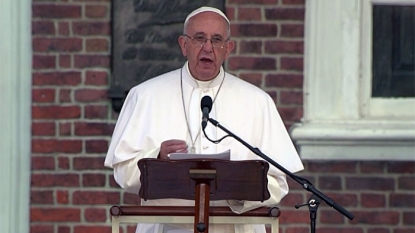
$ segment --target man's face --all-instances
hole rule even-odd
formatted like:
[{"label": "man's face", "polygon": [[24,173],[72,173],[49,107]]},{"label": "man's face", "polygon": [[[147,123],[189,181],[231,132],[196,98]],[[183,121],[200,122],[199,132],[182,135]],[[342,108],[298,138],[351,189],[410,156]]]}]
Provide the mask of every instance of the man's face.
[{"label": "man's face", "polygon": [[[234,44],[231,40],[224,43],[223,48],[219,47],[214,47],[210,39],[217,41],[221,38],[225,42],[229,36],[227,30],[227,23],[225,19],[219,15],[213,12],[203,12],[189,19],[185,32],[186,36],[179,36],[179,42],[183,55],[187,57],[190,71],[193,77],[199,80],[204,81],[211,80],[217,76],[223,63],[228,57],[234,46]],[[203,46],[195,46],[191,38],[195,38],[194,40],[206,38],[208,39]]]}]

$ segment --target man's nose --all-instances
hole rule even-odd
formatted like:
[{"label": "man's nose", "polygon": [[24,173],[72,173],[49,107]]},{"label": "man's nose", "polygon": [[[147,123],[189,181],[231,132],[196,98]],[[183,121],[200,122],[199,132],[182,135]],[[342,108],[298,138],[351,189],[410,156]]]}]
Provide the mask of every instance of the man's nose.
[{"label": "man's nose", "polygon": [[211,39],[207,39],[205,43],[202,47],[204,51],[209,52],[213,51],[213,45],[211,41]]}]

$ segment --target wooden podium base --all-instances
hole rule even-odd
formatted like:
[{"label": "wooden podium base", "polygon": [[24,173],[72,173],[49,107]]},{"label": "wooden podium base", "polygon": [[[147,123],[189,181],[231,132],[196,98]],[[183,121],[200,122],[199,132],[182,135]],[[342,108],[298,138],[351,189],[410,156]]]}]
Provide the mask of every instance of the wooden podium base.
[{"label": "wooden podium base", "polygon": [[[193,224],[195,219],[195,207],[169,206],[113,206],[110,210],[112,218],[112,233],[119,233],[120,223],[182,223]],[[264,224],[270,227],[272,233],[278,233],[279,225],[278,218],[280,214],[280,210],[276,207],[263,207],[246,212],[247,213],[237,214],[231,211],[229,207],[209,207],[209,224]]]}]

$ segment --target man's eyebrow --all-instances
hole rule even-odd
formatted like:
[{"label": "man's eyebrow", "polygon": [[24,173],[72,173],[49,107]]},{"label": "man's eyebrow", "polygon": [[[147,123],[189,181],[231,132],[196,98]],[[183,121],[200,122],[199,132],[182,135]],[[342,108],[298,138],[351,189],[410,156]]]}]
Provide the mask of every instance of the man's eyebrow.
[{"label": "man's eyebrow", "polygon": [[[193,35],[197,36],[201,36],[200,35],[206,36],[206,33],[202,32],[197,32]],[[219,37],[223,38],[225,37],[220,34],[216,33],[217,34],[213,34],[212,37]]]}]

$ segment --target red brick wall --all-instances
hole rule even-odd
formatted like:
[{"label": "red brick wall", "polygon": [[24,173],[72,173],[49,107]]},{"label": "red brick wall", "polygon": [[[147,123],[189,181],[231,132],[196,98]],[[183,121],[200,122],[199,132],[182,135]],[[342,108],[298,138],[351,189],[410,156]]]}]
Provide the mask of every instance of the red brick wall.
[{"label": "red brick wall", "polygon": [[[31,233],[54,232],[58,233],[110,232],[109,207],[115,204],[138,204],[138,197],[121,191],[112,178],[112,171],[102,166],[116,118],[108,98],[111,35],[110,12],[111,5],[110,0],[76,0],[48,1],[34,0],[32,28],[33,40],[32,168],[30,217],[31,221]],[[302,97],[305,0],[228,0],[226,6],[227,13],[232,22],[232,33],[237,45],[236,49],[226,65],[227,70],[264,89],[275,99],[278,108],[287,126],[299,121],[302,115]],[[317,232],[380,233],[413,233],[415,229],[414,163],[384,162],[375,161],[371,162],[305,162],[306,170],[300,174],[306,176],[321,190],[356,215],[355,220],[349,221],[334,210],[321,204],[318,214]],[[308,194],[289,179],[292,191],[281,203],[283,213],[280,219],[282,233],[309,233],[309,216],[307,207],[296,211],[293,206],[307,201]]]}]

